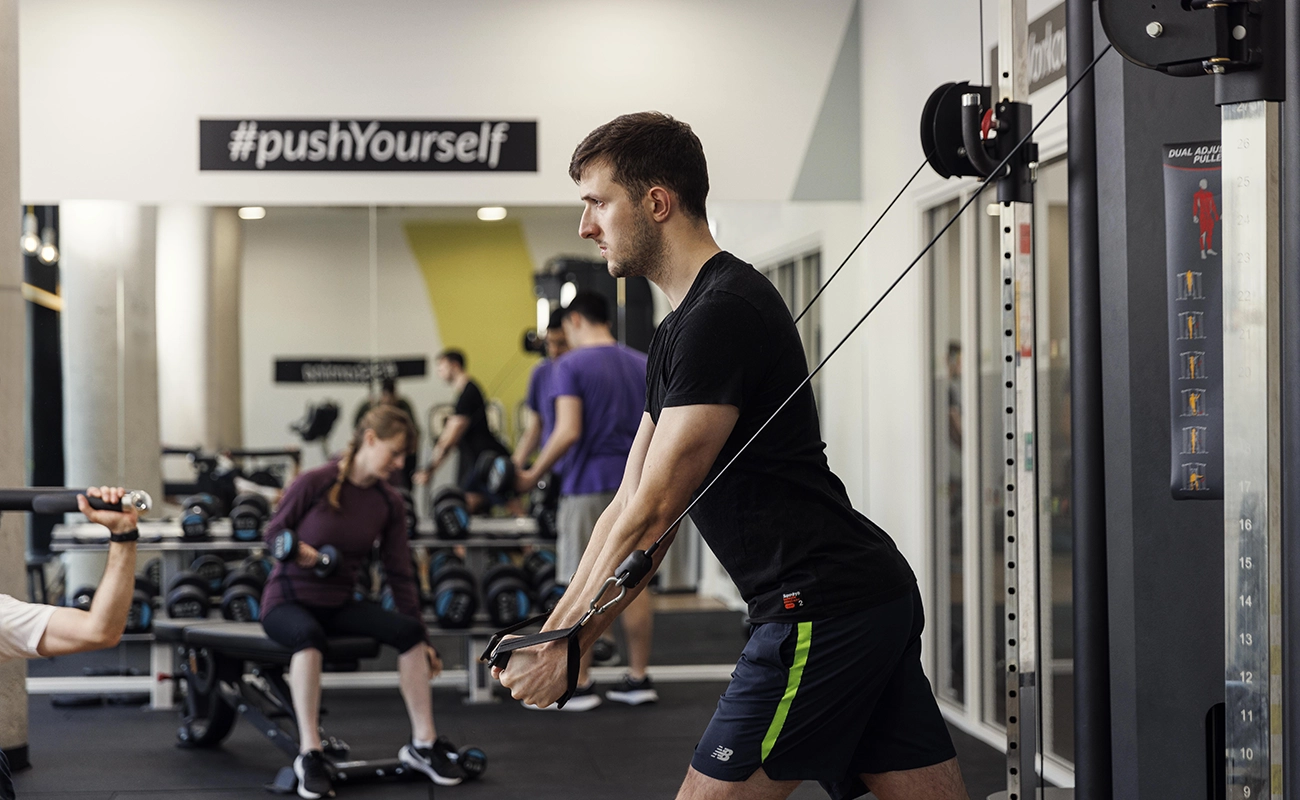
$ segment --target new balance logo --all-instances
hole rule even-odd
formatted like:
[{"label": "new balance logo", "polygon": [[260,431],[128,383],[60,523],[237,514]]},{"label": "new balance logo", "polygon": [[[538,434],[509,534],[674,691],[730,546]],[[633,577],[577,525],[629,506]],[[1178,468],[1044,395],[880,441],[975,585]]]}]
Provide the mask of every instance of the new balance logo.
[{"label": "new balance logo", "polygon": [[719,745],[712,754],[712,757],[720,761],[727,762],[734,753],[734,750]]}]

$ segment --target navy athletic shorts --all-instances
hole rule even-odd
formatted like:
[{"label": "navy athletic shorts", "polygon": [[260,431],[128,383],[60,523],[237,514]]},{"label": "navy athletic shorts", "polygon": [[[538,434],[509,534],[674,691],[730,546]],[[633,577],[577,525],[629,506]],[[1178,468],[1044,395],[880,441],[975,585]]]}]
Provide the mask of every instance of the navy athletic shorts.
[{"label": "navy athletic shorts", "polygon": [[937,764],[955,757],[955,749],[920,662],[923,615],[919,592],[914,588],[902,597],[859,613],[808,622],[757,625],[692,759],[694,770],[721,781],[744,781],[761,767],[772,780],[817,780],[835,800],[859,797],[867,791],[858,775],[913,769]]}]

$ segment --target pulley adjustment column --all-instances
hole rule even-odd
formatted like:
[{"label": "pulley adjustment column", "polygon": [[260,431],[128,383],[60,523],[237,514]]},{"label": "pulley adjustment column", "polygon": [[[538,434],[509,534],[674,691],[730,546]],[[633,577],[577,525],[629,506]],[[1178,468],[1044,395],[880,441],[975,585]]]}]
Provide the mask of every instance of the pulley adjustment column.
[{"label": "pulley adjustment column", "polygon": [[[1006,501],[1004,530],[1006,562],[1005,626],[1008,800],[1037,799],[1040,785],[1038,770],[1042,747],[1039,666],[1038,493],[1036,469],[1036,344],[1033,236],[1032,176],[1019,158],[1013,160],[1011,174],[999,181],[999,204],[1002,317]],[[999,19],[999,56],[997,89],[998,137],[1013,135],[1018,139],[1028,130],[1028,106],[1028,26],[1026,0],[1001,0]]]}]

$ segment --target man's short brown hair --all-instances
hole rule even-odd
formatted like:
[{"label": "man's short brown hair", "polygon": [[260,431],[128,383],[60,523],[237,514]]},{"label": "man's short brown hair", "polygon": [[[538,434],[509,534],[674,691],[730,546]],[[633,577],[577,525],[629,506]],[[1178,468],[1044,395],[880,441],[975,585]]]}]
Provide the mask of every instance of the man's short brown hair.
[{"label": "man's short brown hair", "polygon": [[640,199],[652,186],[659,185],[676,193],[684,213],[698,220],[707,220],[706,202],[709,186],[706,160],[701,143],[688,124],[660,112],[641,112],[621,116],[595,129],[578,145],[571,159],[569,174],[576,184],[589,166],[599,162],[607,163],[612,171],[612,180],[625,188],[633,199]]}]

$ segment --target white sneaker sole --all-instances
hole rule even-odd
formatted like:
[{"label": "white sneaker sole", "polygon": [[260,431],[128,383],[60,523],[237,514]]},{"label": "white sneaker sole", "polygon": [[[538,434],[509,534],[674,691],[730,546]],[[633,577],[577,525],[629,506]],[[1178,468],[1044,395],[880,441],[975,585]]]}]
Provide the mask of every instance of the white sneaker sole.
[{"label": "white sneaker sole", "polygon": [[521,701],[522,706],[527,709],[537,711],[563,711],[582,712],[591,710],[601,705],[602,700],[599,694],[592,693],[587,695],[582,695],[571,698],[561,709],[555,704],[542,707]]},{"label": "white sneaker sole", "polygon": [[443,786],[455,786],[462,782],[463,778],[448,778],[437,773],[432,766],[411,751],[408,744],[399,751],[399,760],[405,765],[412,769],[420,772],[430,778],[435,784]]},{"label": "white sneaker sole", "polygon": [[606,698],[611,701],[627,704],[633,706],[650,703],[658,703],[659,697],[656,690],[651,689],[649,690],[621,691],[611,690],[606,692]]},{"label": "white sneaker sole", "polygon": [[590,694],[573,697],[559,710],[569,712],[582,712],[591,710],[601,705],[602,701],[601,697],[596,694]]},{"label": "white sneaker sole", "polygon": [[304,777],[299,760],[295,758],[293,765],[293,770],[297,780],[297,794],[306,800],[318,800],[325,795],[312,792],[305,788],[304,781]]}]

